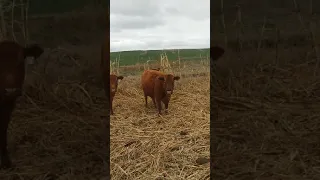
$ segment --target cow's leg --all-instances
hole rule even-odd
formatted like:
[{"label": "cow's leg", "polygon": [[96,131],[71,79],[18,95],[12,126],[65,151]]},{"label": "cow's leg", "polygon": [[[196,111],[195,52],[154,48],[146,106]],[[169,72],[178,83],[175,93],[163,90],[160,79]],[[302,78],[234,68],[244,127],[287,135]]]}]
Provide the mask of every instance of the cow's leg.
[{"label": "cow's leg", "polygon": [[147,98],[148,98],[146,94],[144,94],[145,100],[145,107],[147,108],[148,107],[147,104]]},{"label": "cow's leg", "polygon": [[157,108],[157,107],[156,103],[155,98],[152,98],[153,103],[155,108]]},{"label": "cow's leg", "polygon": [[1,163],[0,168],[10,168],[12,165],[11,159],[10,158],[9,153],[7,149],[7,132],[8,126],[10,122],[12,113],[14,109],[15,105],[15,101],[13,99],[12,101],[8,101],[0,106],[0,129],[0,149]]},{"label": "cow's leg", "polygon": [[170,103],[167,102],[163,104],[165,104],[165,113],[168,113],[168,104]]},{"label": "cow's leg", "polygon": [[161,100],[157,99],[155,99],[157,108],[158,110],[158,115],[161,115],[162,106],[161,105]]},{"label": "cow's leg", "polygon": [[162,101],[164,103],[165,107],[165,112],[167,115],[168,111],[169,100],[168,96],[167,96],[163,98]]}]

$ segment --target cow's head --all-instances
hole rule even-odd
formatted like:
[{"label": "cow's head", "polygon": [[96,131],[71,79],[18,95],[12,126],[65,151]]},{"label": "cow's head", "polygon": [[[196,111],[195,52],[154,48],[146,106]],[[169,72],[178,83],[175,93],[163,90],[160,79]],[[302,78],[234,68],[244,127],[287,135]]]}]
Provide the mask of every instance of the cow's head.
[{"label": "cow's head", "polygon": [[118,76],[113,74],[111,75],[110,76],[110,91],[111,93],[115,93],[117,90],[118,84],[118,80],[122,80],[123,78],[123,76]]},{"label": "cow's head", "polygon": [[175,80],[179,80],[180,78],[179,76],[175,76],[171,74],[167,74],[163,76],[158,76],[158,79],[161,81],[163,81],[165,93],[168,94],[173,94],[174,86],[174,82]]},{"label": "cow's head", "polygon": [[28,59],[31,61],[27,63],[29,64],[33,64],[35,60],[41,56],[43,54],[44,50],[40,45],[36,44],[32,44],[24,48],[24,58],[26,58],[30,57],[34,59]]}]

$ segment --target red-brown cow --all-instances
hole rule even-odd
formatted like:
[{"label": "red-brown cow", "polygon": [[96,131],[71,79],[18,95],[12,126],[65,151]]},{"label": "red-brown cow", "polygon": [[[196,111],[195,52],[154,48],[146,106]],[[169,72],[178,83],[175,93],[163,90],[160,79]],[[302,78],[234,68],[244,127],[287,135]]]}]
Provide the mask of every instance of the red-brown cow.
[{"label": "red-brown cow", "polygon": [[211,61],[213,61],[213,62],[217,60],[224,54],[225,50],[223,48],[216,46],[214,46],[210,48],[211,54]]},{"label": "red-brown cow", "polygon": [[[101,59],[100,66],[102,74],[102,78],[104,87],[105,93],[108,99],[109,105],[110,114],[114,114],[113,111],[112,103],[118,86],[118,80],[122,80],[123,78],[123,76],[117,76],[113,74],[110,75],[110,53],[108,53],[109,44],[105,42],[106,43],[102,45],[101,54]],[[108,88],[108,83],[107,83],[108,77],[110,81],[109,82],[110,84]]]},{"label": "red-brown cow", "polygon": [[113,74],[111,74],[110,77],[110,106],[111,114],[115,114],[113,112],[113,107],[112,105],[114,97],[118,87],[118,80],[122,80],[123,78],[123,76],[117,76]]},{"label": "red-brown cow", "polygon": [[157,107],[158,111],[158,114],[161,115],[161,109],[162,111],[161,103],[162,101],[165,105],[165,111],[167,114],[169,102],[174,89],[174,82],[175,80],[179,80],[180,78],[179,76],[175,76],[171,74],[166,74],[162,72],[155,70],[145,70],[142,75],[141,80],[142,88],[144,92],[145,102],[146,108],[147,106],[147,96],[151,97],[155,107]]},{"label": "red-brown cow", "polygon": [[25,78],[25,57],[32,57],[36,60],[44,51],[40,46],[35,44],[27,47],[21,47],[18,43],[10,41],[2,41],[0,44],[0,117],[0,149],[1,163],[0,168],[11,168],[12,164],[7,147],[7,130],[11,119],[12,113],[15,107],[16,101],[17,98],[22,95],[22,91],[23,85]]}]

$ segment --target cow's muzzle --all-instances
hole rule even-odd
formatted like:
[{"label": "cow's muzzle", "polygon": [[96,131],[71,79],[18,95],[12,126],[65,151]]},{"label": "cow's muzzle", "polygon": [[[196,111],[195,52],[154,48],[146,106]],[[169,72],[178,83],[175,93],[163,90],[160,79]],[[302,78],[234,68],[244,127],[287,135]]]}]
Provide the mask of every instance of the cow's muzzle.
[{"label": "cow's muzzle", "polygon": [[169,95],[173,94],[173,90],[168,90],[166,91],[168,95]]}]

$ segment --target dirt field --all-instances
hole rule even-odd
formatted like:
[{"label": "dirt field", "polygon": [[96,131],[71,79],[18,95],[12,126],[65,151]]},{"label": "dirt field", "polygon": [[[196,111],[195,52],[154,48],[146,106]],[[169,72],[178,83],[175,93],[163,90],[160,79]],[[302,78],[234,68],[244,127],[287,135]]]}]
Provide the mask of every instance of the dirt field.
[{"label": "dirt field", "polygon": [[[112,179],[146,179],[192,179],[196,180],[203,179],[208,179],[210,175],[209,161],[210,155],[210,136],[209,129],[210,105],[209,107],[210,90],[209,67],[206,72],[200,70],[193,74],[202,74],[202,76],[190,76],[186,72],[182,78],[175,83],[175,90],[169,105],[169,114],[165,114],[161,117],[157,117],[157,111],[154,107],[151,98],[148,99],[149,104],[148,108],[145,108],[145,102],[142,89],[140,87],[140,76],[129,76],[124,78],[119,84],[118,90],[114,102],[114,109],[115,115],[111,117],[111,173]],[[187,70],[182,71],[187,72]]]},{"label": "dirt field", "polygon": [[212,18],[216,23],[214,40],[216,44],[225,46],[225,38],[229,39],[225,55],[216,65],[212,71],[211,111],[212,169],[212,179],[233,179],[237,180],[256,179],[262,180],[273,179],[285,180],[312,179],[320,179],[319,132],[320,128],[319,99],[320,88],[319,83],[319,69],[317,65],[317,57],[320,57],[312,46],[319,44],[319,25],[318,16],[319,6],[312,6],[315,14],[311,14],[307,2],[296,1],[301,9],[301,15],[297,14],[293,1],[281,1],[270,3],[266,1],[256,2],[258,1],[237,1],[241,7],[242,19],[242,24],[237,24],[236,19],[237,15],[236,8],[231,9],[231,4],[237,2],[228,0],[229,4],[225,6],[225,22],[227,30],[225,34],[221,22],[221,13]]},{"label": "dirt field", "polygon": [[[297,1],[302,7],[302,21],[306,28],[305,30],[291,0],[285,0],[275,4],[259,1],[229,1],[225,8],[226,34],[221,21],[221,14],[217,13],[212,19],[215,26],[213,39],[216,44],[226,46],[226,54],[216,65],[212,72],[211,111],[211,140],[213,172],[211,176],[215,179],[277,179],[281,180],[304,179],[311,180],[320,179],[319,134],[320,127],[319,100],[319,70],[316,65],[318,55],[312,46],[319,44],[319,35],[318,6],[314,5],[314,14],[309,14],[308,4]],[[106,117],[105,105],[106,101],[101,85],[100,74],[98,73],[99,51],[101,40],[106,30],[105,25],[104,14],[97,16],[93,13],[85,15],[72,15],[29,20],[30,42],[37,42],[45,47],[45,52],[37,65],[29,69],[24,96],[20,98],[9,129],[9,149],[15,168],[0,172],[0,179],[106,179],[106,159],[108,155],[105,150],[103,122]],[[209,171],[209,163],[199,165],[199,158],[209,158],[209,129],[208,76],[192,77],[184,77],[177,84],[169,110],[170,114],[160,118],[156,117],[151,101],[148,109],[144,108],[142,92],[139,92],[139,77],[131,75],[120,82],[119,91],[115,98],[115,115],[111,119],[111,172],[114,179],[156,179],[208,179]],[[237,12],[234,6],[238,2],[242,8],[242,23],[236,23]],[[224,44],[227,36],[228,47]]]},{"label": "dirt field", "polygon": [[244,69],[240,72],[229,76],[224,76],[218,75],[214,77],[214,90],[211,95],[213,100],[212,116],[212,120],[213,160],[213,178],[220,179],[256,179],[320,179],[318,168],[320,159],[318,154],[319,144],[319,130],[320,125],[319,120],[320,115],[318,111],[320,107],[319,98],[320,87],[318,81],[318,77],[313,77],[313,71],[314,65],[305,63],[303,64],[289,64],[279,67],[271,65],[262,65],[258,68],[252,68]]},{"label": "dirt field", "polygon": [[[101,40],[106,32],[104,14],[89,13],[85,14],[78,13],[58,16],[29,19],[30,43],[37,42],[46,49],[36,65],[28,68],[27,79],[25,85],[25,93],[19,100],[9,128],[9,141],[8,146],[15,168],[0,171],[0,179],[40,179],[93,179],[102,180],[107,179],[107,158],[108,154],[106,150],[104,122],[107,116],[106,111],[106,98],[103,90],[99,71],[100,51]],[[209,156],[209,66],[186,65],[191,74],[183,74],[180,80],[176,84],[176,88],[169,109],[169,114],[162,117],[156,117],[156,111],[152,105],[146,110],[142,93],[139,89],[139,76],[132,75],[128,70],[121,69],[120,73],[125,74],[125,79],[119,83],[119,91],[114,100],[115,105],[114,110],[116,115],[111,118],[111,169],[112,179],[151,179],[155,178],[190,179],[207,179],[210,173],[208,160]]]},{"label": "dirt field", "polygon": [[38,64],[29,67],[24,96],[19,99],[10,125],[8,147],[15,167],[13,169],[0,171],[0,179],[8,180],[19,179],[80,179],[107,179],[107,158],[108,154],[106,150],[104,122],[107,115],[105,110],[106,100],[101,84],[99,69],[101,39],[106,31],[105,26],[105,13],[95,13],[82,14],[33,19],[29,20],[30,43],[35,42],[45,47],[45,53],[39,58]]}]

